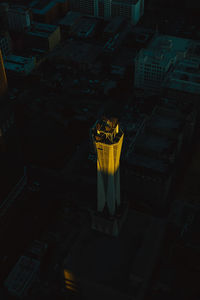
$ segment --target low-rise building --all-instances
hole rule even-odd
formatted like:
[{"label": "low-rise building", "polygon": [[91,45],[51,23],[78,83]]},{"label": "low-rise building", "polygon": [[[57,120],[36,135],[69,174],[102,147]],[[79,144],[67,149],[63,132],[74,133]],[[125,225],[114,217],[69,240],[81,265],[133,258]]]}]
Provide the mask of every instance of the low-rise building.
[{"label": "low-rise building", "polygon": [[79,12],[73,11],[69,11],[64,18],[62,18],[59,22],[60,28],[61,26],[61,30],[71,32],[69,31],[73,31],[74,26],[76,26],[76,25],[80,19],[81,17],[81,13]]},{"label": "low-rise building", "polygon": [[135,69],[134,84],[136,88],[144,89],[149,92],[155,94],[161,92],[161,85],[166,76],[171,70],[175,63],[186,57],[187,54],[192,43],[192,41],[187,39],[179,38],[173,36],[161,35],[156,34],[149,44],[148,48],[140,50],[135,58]]},{"label": "low-rise building", "polygon": [[53,55],[52,57],[53,59],[67,63],[73,66],[73,68],[84,71],[88,70],[92,70],[96,63],[99,56],[102,52],[102,47],[98,45],[93,45],[93,44],[81,41],[77,41],[73,40],[75,41],[70,41],[61,49],[56,53],[55,58]]},{"label": "low-rise building", "polygon": [[36,60],[35,62],[35,57],[24,57],[11,54],[12,55],[8,55],[5,60],[5,68],[8,74],[8,75],[15,76],[25,76],[31,73],[35,66]]},{"label": "low-rise building", "polygon": [[55,20],[64,15],[65,15],[68,10],[68,0],[53,0],[45,1],[35,0],[30,3],[30,7],[32,12],[33,18],[33,20],[38,22],[50,24],[54,22],[55,22]]},{"label": "low-rise building", "polygon": [[194,131],[188,129],[191,127],[190,116],[194,111],[188,111],[183,113],[177,109],[161,106],[156,106],[153,110],[151,115],[146,120],[143,127],[136,136],[133,130],[131,141],[127,141],[127,150],[124,159],[125,178],[124,183],[129,194],[131,195],[134,189],[134,198],[131,204],[138,203],[144,205],[150,212],[164,212],[169,206],[170,202],[169,195],[174,177],[177,171],[174,167],[178,161],[184,144],[190,142],[193,132]]},{"label": "low-rise building", "polygon": [[122,17],[118,16],[116,17],[115,17],[111,20],[109,22],[105,28],[104,27],[104,31],[103,34],[105,38],[108,38],[113,37],[122,29],[125,22],[125,19]]},{"label": "low-rise building", "polygon": [[26,39],[27,47],[33,49],[39,49],[47,51],[51,51],[53,48],[59,44],[61,36],[60,31],[60,27],[55,25],[44,24],[44,23],[33,22],[31,29],[26,33]]},{"label": "low-rise building", "polygon": [[38,273],[40,265],[40,261],[26,256],[21,256],[15,266],[11,271],[4,283],[5,286],[8,290],[11,295],[16,296],[21,298],[22,297],[26,296],[27,293],[29,289],[33,283]]},{"label": "low-rise building", "polygon": [[90,38],[94,36],[98,23],[99,23],[98,20],[90,18],[81,18],[77,23],[77,24],[73,26],[73,29],[71,29],[70,34],[79,38]]},{"label": "low-rise building", "polygon": [[4,58],[11,53],[12,46],[11,44],[11,40],[10,36],[8,32],[3,33],[5,34],[0,34],[0,47],[2,54],[2,55]]},{"label": "low-rise building", "polygon": [[31,25],[30,10],[25,7],[21,6],[11,6],[8,11],[8,26],[9,30],[21,32],[25,31],[29,29]]},{"label": "low-rise building", "polygon": [[183,108],[189,105],[194,105],[198,112],[200,111],[199,101],[200,91],[200,58],[194,58],[190,57],[181,61],[176,65],[174,69],[165,79],[162,85],[162,89],[163,98],[168,99],[172,101],[175,101],[179,108]]}]

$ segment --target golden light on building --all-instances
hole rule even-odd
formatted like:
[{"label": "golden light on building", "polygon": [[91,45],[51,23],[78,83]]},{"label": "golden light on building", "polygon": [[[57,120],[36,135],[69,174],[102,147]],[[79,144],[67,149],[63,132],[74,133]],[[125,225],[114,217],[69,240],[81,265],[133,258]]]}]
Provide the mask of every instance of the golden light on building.
[{"label": "golden light on building", "polygon": [[124,134],[119,127],[118,121],[116,118],[108,119],[104,118],[96,123],[92,131],[92,136],[97,155],[97,210],[101,213],[104,209],[105,205],[107,205],[110,215],[114,215],[118,206],[119,208],[120,202],[120,174],[119,170],[120,164],[120,158],[123,140]]},{"label": "golden light on building", "polygon": [[4,65],[2,54],[0,49],[0,96],[2,95],[6,92],[7,88],[7,79],[5,70]]},{"label": "golden light on building", "polygon": [[73,292],[77,292],[78,288],[76,282],[75,277],[71,271],[65,269],[64,271],[64,275],[65,283],[67,289]]}]

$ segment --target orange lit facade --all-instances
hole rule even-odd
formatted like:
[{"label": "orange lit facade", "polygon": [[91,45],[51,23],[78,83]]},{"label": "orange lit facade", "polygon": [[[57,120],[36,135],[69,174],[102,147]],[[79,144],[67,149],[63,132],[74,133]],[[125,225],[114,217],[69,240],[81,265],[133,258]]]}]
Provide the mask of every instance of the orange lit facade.
[{"label": "orange lit facade", "polygon": [[1,96],[6,92],[7,88],[7,79],[5,70],[4,65],[2,54],[0,49],[0,96]]}]

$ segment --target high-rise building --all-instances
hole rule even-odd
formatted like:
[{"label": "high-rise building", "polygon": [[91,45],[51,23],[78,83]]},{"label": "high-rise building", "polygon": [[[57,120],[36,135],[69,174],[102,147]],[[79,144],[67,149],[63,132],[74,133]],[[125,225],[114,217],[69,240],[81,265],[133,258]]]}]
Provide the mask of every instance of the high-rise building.
[{"label": "high-rise building", "polygon": [[7,88],[7,79],[5,71],[3,59],[1,51],[1,48],[0,51],[0,97],[4,94]]},{"label": "high-rise building", "polygon": [[120,157],[123,139],[124,135],[118,124],[116,119],[107,120],[105,119],[100,122],[97,122],[93,131],[93,137],[94,145],[96,149],[97,153],[97,211],[102,212],[107,204],[108,210],[110,215],[115,215],[116,209],[120,204],[120,175],[119,171],[120,165]]},{"label": "high-rise building", "polygon": [[119,220],[115,217],[119,211],[121,206],[120,195],[120,158],[124,134],[122,130],[119,126],[118,122],[116,118],[106,119],[108,118],[104,118],[100,121],[97,121],[92,129],[92,138],[96,152],[97,156],[97,216],[92,215],[92,228],[112,235],[117,236],[119,231]]}]

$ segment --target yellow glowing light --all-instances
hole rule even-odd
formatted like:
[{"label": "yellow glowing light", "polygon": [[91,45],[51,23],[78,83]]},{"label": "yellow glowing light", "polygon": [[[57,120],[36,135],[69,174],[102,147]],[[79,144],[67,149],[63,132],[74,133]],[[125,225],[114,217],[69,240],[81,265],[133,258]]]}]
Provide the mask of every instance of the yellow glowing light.
[{"label": "yellow glowing light", "polygon": [[118,134],[119,130],[119,125],[117,123],[116,130],[116,134]]},{"label": "yellow glowing light", "polygon": [[77,288],[75,278],[73,274],[73,273],[68,270],[64,270],[64,275],[66,286],[66,288],[75,292],[76,290],[77,292]]}]

